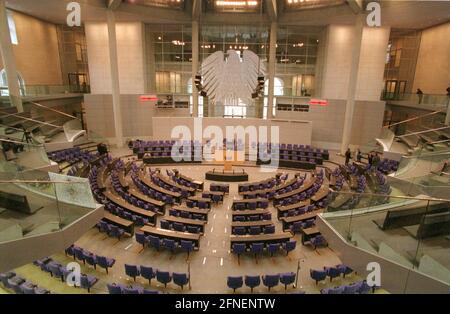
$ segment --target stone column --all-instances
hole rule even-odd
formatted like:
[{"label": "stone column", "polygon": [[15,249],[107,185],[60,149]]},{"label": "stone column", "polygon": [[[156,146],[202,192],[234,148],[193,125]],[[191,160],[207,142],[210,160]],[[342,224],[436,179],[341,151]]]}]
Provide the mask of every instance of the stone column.
[{"label": "stone column", "polygon": [[276,54],[277,32],[277,25],[276,21],[271,23],[270,36],[269,52],[268,69],[269,80],[268,87],[268,108],[267,119],[273,119],[274,85],[275,72],[276,58]]}]

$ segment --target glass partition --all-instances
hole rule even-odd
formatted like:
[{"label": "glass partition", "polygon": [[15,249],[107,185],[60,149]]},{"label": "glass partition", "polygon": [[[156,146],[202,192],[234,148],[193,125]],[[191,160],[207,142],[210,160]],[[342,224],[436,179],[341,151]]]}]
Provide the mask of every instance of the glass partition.
[{"label": "glass partition", "polygon": [[91,192],[89,183],[87,179],[71,177],[17,166],[10,163],[9,167],[2,163],[2,168],[0,172],[0,242],[17,240],[25,237],[59,231],[96,208],[96,204]]},{"label": "glass partition", "polygon": [[[407,269],[420,272],[437,280],[450,284],[450,243],[448,239],[450,227],[450,200],[444,199],[431,198],[425,195],[414,197],[348,192],[333,192],[332,197],[331,208],[322,216],[331,226],[340,235],[350,244],[401,265]],[[408,282],[403,283],[405,293],[408,288]]]}]

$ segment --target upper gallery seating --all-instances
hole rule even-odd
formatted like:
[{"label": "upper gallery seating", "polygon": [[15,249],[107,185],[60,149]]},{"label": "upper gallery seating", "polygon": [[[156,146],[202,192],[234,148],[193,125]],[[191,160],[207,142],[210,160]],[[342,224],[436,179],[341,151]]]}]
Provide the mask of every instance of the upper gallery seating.
[{"label": "upper gallery seating", "polygon": [[171,163],[175,161],[172,158],[172,148],[175,144],[180,146],[178,153],[184,156],[183,153],[189,153],[183,151],[187,146],[190,149],[189,160],[183,160],[183,162],[202,162],[200,161],[196,161],[194,157],[197,155],[202,156],[202,147],[201,143],[192,141],[188,141],[178,142],[173,140],[159,141],[148,141],[136,140],[132,142],[133,154],[137,154],[138,158],[142,158],[145,163]]}]

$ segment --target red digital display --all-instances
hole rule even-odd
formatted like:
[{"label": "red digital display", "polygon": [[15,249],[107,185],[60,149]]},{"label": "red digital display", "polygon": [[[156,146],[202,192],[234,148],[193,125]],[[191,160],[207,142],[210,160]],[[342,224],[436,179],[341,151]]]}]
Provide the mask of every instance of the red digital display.
[{"label": "red digital display", "polygon": [[152,101],[157,101],[158,99],[159,98],[155,95],[142,95],[140,96],[140,100],[141,102]]},{"label": "red digital display", "polygon": [[315,105],[326,106],[328,105],[328,101],[327,100],[317,99],[311,99],[309,103],[311,105]]}]

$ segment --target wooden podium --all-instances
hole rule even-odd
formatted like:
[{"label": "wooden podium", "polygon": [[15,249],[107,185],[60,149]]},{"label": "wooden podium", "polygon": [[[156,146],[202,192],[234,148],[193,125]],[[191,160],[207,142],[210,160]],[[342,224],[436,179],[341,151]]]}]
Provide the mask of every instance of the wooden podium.
[{"label": "wooden podium", "polygon": [[222,150],[216,150],[214,154],[215,157],[213,163],[218,164],[224,166],[222,171],[215,169],[206,173],[206,179],[209,180],[225,182],[237,182],[248,181],[248,175],[243,169],[240,171],[234,171],[232,166],[239,165],[243,165],[245,161],[245,151],[229,151],[221,149]]}]

